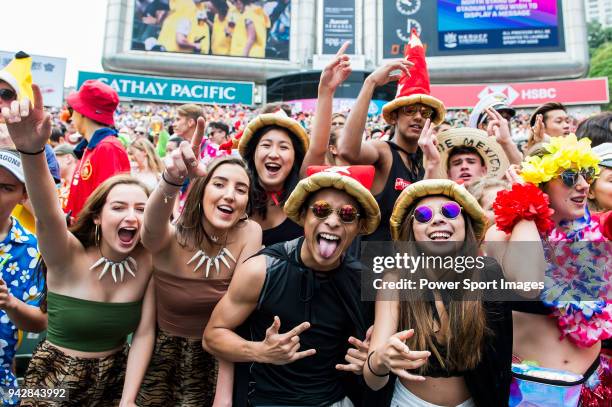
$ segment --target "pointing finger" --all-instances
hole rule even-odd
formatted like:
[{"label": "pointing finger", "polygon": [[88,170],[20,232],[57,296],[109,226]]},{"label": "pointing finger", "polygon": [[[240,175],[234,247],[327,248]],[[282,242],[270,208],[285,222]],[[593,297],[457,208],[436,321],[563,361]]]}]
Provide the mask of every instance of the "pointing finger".
[{"label": "pointing finger", "polygon": [[204,136],[205,126],[205,122],[204,118],[200,116],[197,120],[195,132],[191,145],[192,150],[197,157],[200,153],[200,147]]},{"label": "pointing finger", "polygon": [[34,99],[34,109],[41,110],[43,109],[43,100],[42,93],[38,85],[36,84],[32,84],[32,87]]},{"label": "pointing finger", "polygon": [[346,51],[350,45],[351,43],[351,41],[345,41],[343,45],[341,46],[336,55],[337,56],[343,55]]}]

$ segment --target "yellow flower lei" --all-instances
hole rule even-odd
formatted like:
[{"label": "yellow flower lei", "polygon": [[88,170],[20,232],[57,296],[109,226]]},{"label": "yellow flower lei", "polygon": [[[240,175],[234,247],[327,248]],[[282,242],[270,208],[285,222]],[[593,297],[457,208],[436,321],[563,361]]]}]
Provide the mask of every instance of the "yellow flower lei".
[{"label": "yellow flower lei", "polygon": [[591,140],[587,138],[578,140],[573,133],[565,137],[553,137],[544,147],[548,153],[541,157],[535,156],[527,157],[522,164],[522,169],[520,174],[524,181],[532,183],[536,185],[547,182],[559,175],[559,170],[563,170],[575,168],[579,170],[587,168],[595,168],[595,175],[600,173],[599,165],[600,159],[591,149]]}]

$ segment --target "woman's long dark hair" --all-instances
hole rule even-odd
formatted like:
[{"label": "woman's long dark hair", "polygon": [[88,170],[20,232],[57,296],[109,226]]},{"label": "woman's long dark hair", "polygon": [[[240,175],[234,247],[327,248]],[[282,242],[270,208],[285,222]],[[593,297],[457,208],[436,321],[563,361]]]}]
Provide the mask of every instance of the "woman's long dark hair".
[{"label": "woman's long dark hair", "polygon": [[271,125],[262,128],[254,134],[249,144],[244,157],[250,172],[253,186],[252,203],[253,212],[265,220],[267,214],[268,196],[260,181],[256,168],[254,159],[255,151],[260,140],[265,134],[272,130],[278,130],[288,135],[293,145],[295,153],[294,165],[284,182],[283,189],[279,202],[282,205],[296,186],[300,179],[299,173],[305,154],[303,146],[298,137],[284,127],[275,125]]},{"label": "woman's long dark hair", "polygon": [[[415,329],[415,335],[408,340],[408,345],[411,349],[430,350],[441,366],[451,371],[461,371],[474,369],[481,359],[484,348],[485,337],[492,333],[487,327],[486,315],[482,302],[473,294],[469,300],[463,299],[456,301],[450,301],[446,307],[446,311],[448,315],[448,326],[439,328],[446,332],[445,339],[442,344],[438,343],[432,328],[435,322],[432,307],[427,301],[418,298],[407,301],[400,302],[399,325],[399,330]],[[463,246],[459,250],[461,256],[477,256],[476,249],[480,243],[476,237],[472,219],[462,210],[462,215],[465,222],[465,238]],[[402,224],[401,240],[412,242],[416,241],[413,229],[415,209],[422,198],[413,203],[407,212],[408,214]],[[427,375],[430,362],[418,369],[419,374]],[[466,270],[464,277],[471,278],[471,271]]]}]

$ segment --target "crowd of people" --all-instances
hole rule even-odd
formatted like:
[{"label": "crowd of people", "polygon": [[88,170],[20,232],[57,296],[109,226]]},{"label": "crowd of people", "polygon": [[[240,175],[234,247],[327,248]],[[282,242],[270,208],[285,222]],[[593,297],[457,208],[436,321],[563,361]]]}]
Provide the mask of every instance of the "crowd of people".
[{"label": "crowd of people", "polygon": [[245,0],[140,0],[135,3],[132,49],[152,51],[193,53],[228,56],[288,59],[289,47],[291,12],[291,4],[289,0],[267,1]]},{"label": "crowd of people", "polygon": [[[443,101],[430,94],[424,48],[414,33],[405,58],[388,62],[368,76],[350,113],[332,111],[334,93],[352,72],[345,44],[321,74],[316,110],[304,124],[282,103],[257,109],[208,106],[120,105],[116,91],[99,81],[87,81],[67,98],[65,110],[51,116],[29,73],[30,56],[21,52],[0,74],[0,104],[3,122],[0,140],[0,338],[3,375],[3,402],[7,405],[38,406],[393,406],[609,406],[612,399],[612,351],[606,341],[612,338],[612,216],[612,112],[603,112],[573,126],[564,106],[553,101],[536,108],[529,117],[529,137],[519,146],[511,128],[517,112],[498,94],[474,107],[464,127],[448,117]],[[435,265],[420,271],[433,282],[481,281],[542,282],[542,286],[531,291],[513,290],[512,302],[488,298],[467,290],[379,291],[374,302],[362,299],[369,270],[360,253],[374,246],[393,257],[403,242],[431,256],[483,258],[483,269],[447,270]],[[13,361],[21,332],[47,332],[35,350],[22,383],[14,376]],[[398,80],[398,95],[383,107],[382,119],[367,117],[375,88]],[[394,267],[381,276],[388,288],[404,282]]]}]

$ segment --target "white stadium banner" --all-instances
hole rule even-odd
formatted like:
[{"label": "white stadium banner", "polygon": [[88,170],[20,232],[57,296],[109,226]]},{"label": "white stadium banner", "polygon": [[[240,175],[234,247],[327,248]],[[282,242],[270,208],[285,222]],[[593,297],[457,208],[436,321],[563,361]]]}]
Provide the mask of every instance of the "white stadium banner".
[{"label": "white stadium banner", "polygon": [[[33,82],[37,84],[41,89],[45,106],[61,107],[63,102],[64,83],[66,67],[66,59],[53,57],[32,55],[32,72]],[[3,68],[14,58],[15,52],[10,52],[0,51],[0,67]]]}]

